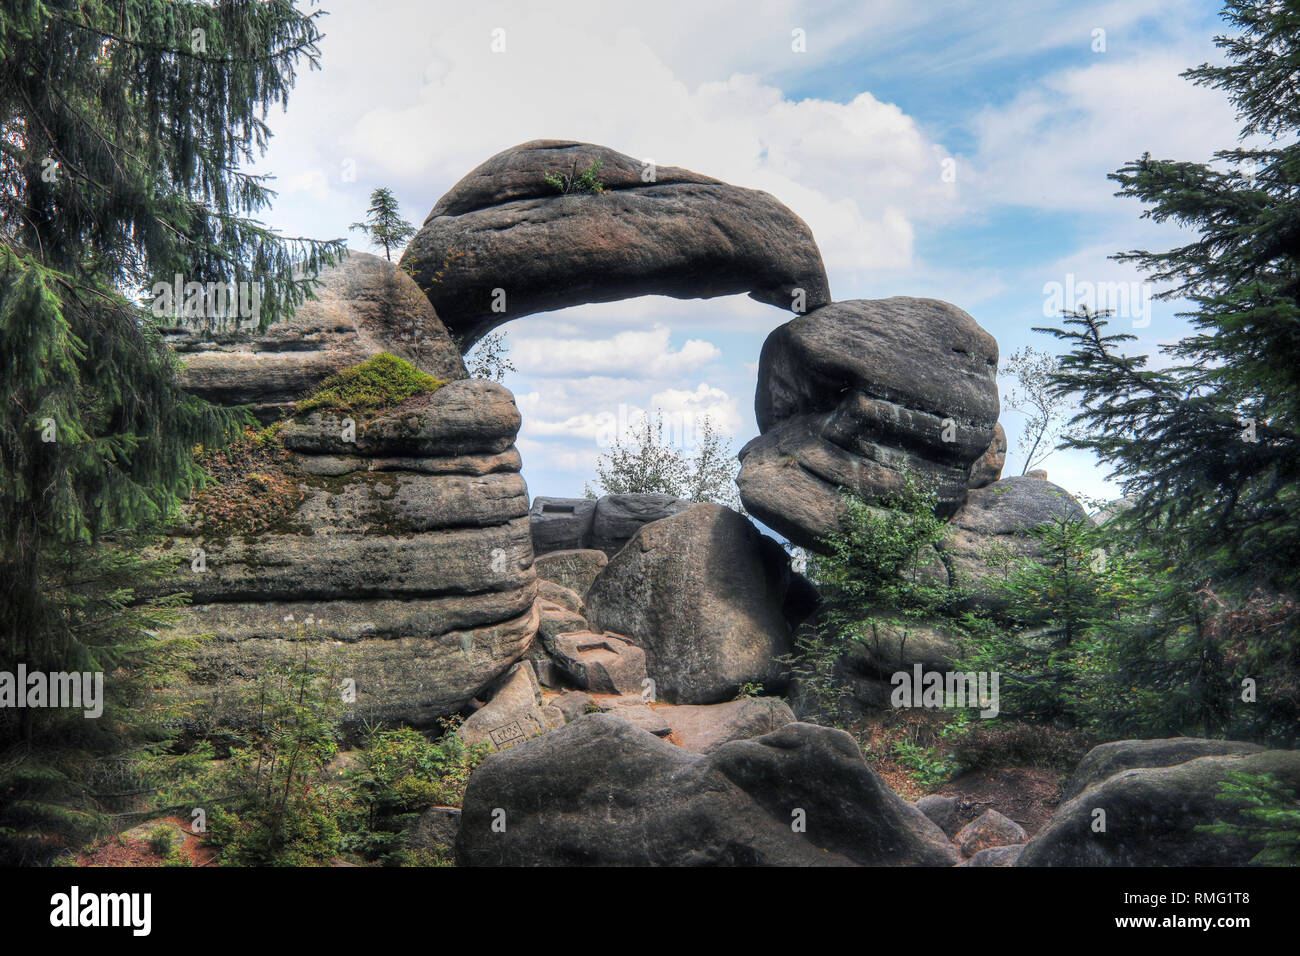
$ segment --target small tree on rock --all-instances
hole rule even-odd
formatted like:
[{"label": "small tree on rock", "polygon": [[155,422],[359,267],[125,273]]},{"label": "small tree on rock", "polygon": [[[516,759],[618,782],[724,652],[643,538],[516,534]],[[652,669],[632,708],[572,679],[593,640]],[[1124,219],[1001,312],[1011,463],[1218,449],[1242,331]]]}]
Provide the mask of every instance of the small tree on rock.
[{"label": "small tree on rock", "polygon": [[376,188],[371,194],[366,220],[354,223],[348,228],[359,231],[368,236],[372,244],[383,247],[387,259],[391,262],[391,249],[402,245],[416,233],[415,227],[409,222],[401,218],[398,201],[387,187]]}]

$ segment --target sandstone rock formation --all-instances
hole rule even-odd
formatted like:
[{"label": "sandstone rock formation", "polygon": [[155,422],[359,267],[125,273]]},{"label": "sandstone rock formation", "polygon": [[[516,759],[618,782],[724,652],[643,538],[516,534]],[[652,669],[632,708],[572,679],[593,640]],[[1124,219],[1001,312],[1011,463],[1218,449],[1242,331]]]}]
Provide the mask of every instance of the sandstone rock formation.
[{"label": "sandstone rock formation", "polygon": [[456,732],[467,744],[487,746],[494,751],[504,750],[523,741],[563,726],[565,717],[559,710],[546,704],[532,668],[521,662],[513,665],[488,696],[488,701],[465,720]]},{"label": "sandstone rock formation", "polygon": [[[818,538],[837,530],[843,510],[841,488],[875,501],[898,489],[907,470],[936,489],[942,511],[951,515],[964,501],[973,468],[994,446],[999,407],[996,380],[997,342],[960,308],[933,299],[897,298],[832,303],[786,323],[770,334],[761,351],[755,409],[761,434],[741,450],[740,494],[747,511],[797,544],[816,549]],[[991,454],[978,473],[986,477],[994,465]]]},{"label": "sandstone rock formation", "polygon": [[556,551],[599,550],[611,557],[625,545],[642,525],[680,513],[693,505],[691,501],[657,493],[607,495],[598,499],[539,497],[534,500],[530,515],[535,554],[542,555]]},{"label": "sandstone rock formation", "polygon": [[[461,866],[583,865],[953,865],[959,858],[945,836],[920,812],[897,796],[867,764],[852,737],[840,731],[795,722],[759,739],[729,742],[707,755],[692,754],[610,715],[587,715],[556,731],[489,757],[472,776],[466,791],[455,853]],[[504,811],[505,831],[491,825]],[[791,825],[802,819],[804,831]]]},{"label": "sandstone rock formation", "polygon": [[748,697],[711,705],[667,705],[657,708],[657,712],[667,723],[678,746],[696,753],[707,754],[732,741],[760,737],[796,721],[795,716],[786,703],[779,698],[765,697]]},{"label": "sandstone rock formation", "polygon": [[1091,523],[1080,504],[1063,489],[1043,479],[1021,476],[1003,479],[982,488],[971,490],[964,505],[952,518],[939,549],[950,573],[952,584],[968,591],[972,602],[994,609],[1005,604],[990,584],[993,579],[1005,575],[1011,563],[1028,557],[1038,557],[1041,553],[1037,539],[1031,533],[1033,529],[1064,515]]},{"label": "sandstone rock formation", "polygon": [[1002,426],[999,422],[995,427],[994,436],[988,447],[971,467],[968,489],[981,488],[1000,480],[1008,449],[1008,439]]},{"label": "sandstone rock formation", "polygon": [[[1286,789],[1300,792],[1300,751],[1269,750],[1264,752],[1201,757],[1167,767],[1125,769],[1083,791],[1060,807],[1045,827],[1024,847],[1016,866],[1155,866],[1174,867],[1247,865],[1261,850],[1262,844],[1245,836],[1209,833],[1197,828],[1219,822],[1242,822],[1238,812],[1217,797],[1230,772],[1274,775]],[[1098,810],[1104,812],[1105,832],[1095,831]]]},{"label": "sandstone rock formation", "polygon": [[881,708],[889,707],[893,686],[891,679],[896,672],[912,672],[915,665],[920,664],[925,672],[948,672],[961,657],[962,647],[956,636],[939,622],[910,621],[905,624],[882,620],[865,629],[863,638],[852,643],[843,655],[842,664],[850,691],[857,700],[870,707]]},{"label": "sandstone rock formation", "polygon": [[960,829],[952,840],[964,855],[972,857],[981,852],[996,847],[1024,845],[1028,839],[1026,831],[1017,823],[995,810],[990,809]]},{"label": "sandstone rock formation", "polygon": [[337,265],[322,271],[314,299],[301,303],[292,317],[261,332],[249,327],[222,329],[178,327],[163,329],[164,339],[185,363],[180,380],[186,389],[218,405],[249,405],[263,423],[281,416],[325,378],[383,352],[395,354],[437,378],[451,381],[467,377],[460,355],[434,309],[412,279],[387,260],[362,252],[352,252]]},{"label": "sandstone rock formation", "polygon": [[355,441],[347,440],[341,414],[314,411],[291,420],[278,433],[290,459],[282,479],[299,490],[297,504],[264,532],[235,535],[194,521],[161,552],[181,562],[170,586],[193,594],[178,633],[216,636],[199,649],[193,691],[212,723],[239,719],[239,696],[272,660],[309,653],[343,680],[355,680],[356,698],[347,719],[400,720],[421,727],[466,705],[526,651],[537,628],[536,585],[527,515],[528,500],[513,442],[520,420],[509,392],[493,382],[465,379],[383,411],[355,414]]},{"label": "sandstone rock formation", "polygon": [[788,679],[785,666],[775,659],[790,651],[792,623],[787,616],[787,600],[796,577],[781,546],[758,532],[750,521],[728,507],[698,503],[680,514],[644,525],[595,580],[586,596],[591,619],[601,628],[628,636],[647,652],[649,676],[656,681],[658,697],[671,703],[702,704],[732,699],[743,683],[758,683],[770,690],[782,688]]},{"label": "sandstone rock formation", "polygon": [[[501,152],[469,173],[438,201],[401,259],[465,350],[494,327],[520,316],[582,304],[654,294],[685,298],[704,298],[747,292],[757,300],[795,311],[811,310],[830,301],[821,255],[806,224],[767,193],[739,188],[677,167],[648,168],[645,163],[596,144],[540,139]],[[546,181],[549,174],[576,176],[595,163],[604,192],[561,194]]]},{"label": "sandstone rock formation", "polygon": [[1266,749],[1253,743],[1200,738],[1176,737],[1172,738],[1123,740],[1102,744],[1089,751],[1082,759],[1067,783],[1063,792],[1062,800],[1072,799],[1089,787],[1128,769],[1173,766],[1199,757],[1257,753]]},{"label": "sandstone rock formation", "polygon": [[552,552],[536,556],[535,569],[539,579],[550,581],[570,589],[583,597],[595,579],[608,563],[608,557],[603,551],[588,549],[572,549]]}]

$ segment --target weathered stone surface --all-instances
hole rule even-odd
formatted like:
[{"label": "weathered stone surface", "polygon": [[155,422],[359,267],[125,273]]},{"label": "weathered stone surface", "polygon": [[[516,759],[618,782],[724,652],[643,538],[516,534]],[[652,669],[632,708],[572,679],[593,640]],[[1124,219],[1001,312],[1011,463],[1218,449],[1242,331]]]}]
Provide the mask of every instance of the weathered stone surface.
[{"label": "weathered stone surface", "polygon": [[1007,435],[999,422],[995,427],[994,437],[985,451],[972,466],[968,483],[968,489],[981,488],[1000,480],[1005,463],[1008,446]]},{"label": "weathered stone surface", "polygon": [[551,701],[551,705],[561,712],[566,721],[572,721],[590,712],[595,712],[596,705],[593,697],[588,693],[570,690],[562,693]]},{"label": "weathered stone surface", "polygon": [[785,605],[792,574],[785,551],[774,541],[761,535],[748,519],[725,507],[698,503],[681,513],[643,526],[597,578],[587,593],[588,617],[601,629],[627,635],[646,651],[649,674],[656,681],[658,697],[672,703],[713,703],[733,698],[743,683],[759,683],[770,690],[782,687],[788,678],[785,666],[774,660],[790,650],[791,629]]},{"label": "weathered stone surface", "polygon": [[[1300,791],[1300,751],[1268,751],[1258,753],[1200,757],[1174,766],[1123,770],[1063,803],[1045,827],[1025,846],[1016,866],[1240,866],[1248,864],[1261,850],[1261,842],[1241,836],[1206,833],[1197,827],[1222,822],[1244,822],[1237,810],[1216,798],[1230,773],[1273,774],[1287,790]],[[1105,811],[1106,829],[1103,834],[1092,830],[1096,810]]]},{"label": "weathered stone surface", "polygon": [[[831,299],[819,251],[806,224],[770,195],[733,186],[675,167],[657,167],[652,182],[645,178],[646,164],[599,145],[540,139],[501,152],[464,177],[435,206],[401,260],[465,349],[501,323],[532,313],[651,294],[701,299],[744,292],[757,300],[788,309],[814,309]],[[548,173],[577,174],[597,160],[605,193],[560,195],[545,181]],[[505,311],[493,311],[494,288],[506,290]]]},{"label": "weathered stone surface", "polygon": [[591,549],[573,549],[553,552],[537,556],[533,565],[539,579],[550,581],[567,588],[582,597],[608,562],[608,556],[602,551]]},{"label": "weathered stone surface", "polygon": [[[531,543],[525,518],[494,527],[456,528],[408,535],[280,534],[212,541],[175,538],[155,552],[158,557],[176,561],[179,569],[167,580],[172,589],[189,591],[196,603],[227,601],[303,601],[342,598],[433,597],[514,590],[533,584]],[[206,572],[192,572],[191,554],[197,546],[205,549]]]},{"label": "weathered stone surface", "polygon": [[[357,416],[357,434],[383,438],[311,454],[304,421],[290,421],[281,433],[298,438],[286,475],[303,493],[295,509],[264,533],[234,536],[201,535],[194,522],[155,552],[178,567],[160,589],[189,591],[194,604],[184,610],[176,632],[183,636],[214,635],[194,652],[195,672],[176,693],[197,703],[194,724],[214,728],[246,721],[247,693],[272,662],[311,656],[317,664],[354,681],[358,699],[348,712],[349,721],[404,722],[423,727],[463,708],[528,651],[540,621],[525,489],[510,428],[519,419],[509,392],[489,382],[459,382],[391,409]],[[476,467],[465,446],[495,458],[491,467]],[[497,409],[486,416],[471,409],[485,405]],[[488,423],[475,439],[473,422]]]},{"label": "weathered stone surface", "polygon": [[980,852],[994,847],[1024,845],[1028,839],[1028,835],[1022,827],[1002,814],[991,808],[961,828],[954,837],[954,841],[958,848],[964,855],[973,856]]},{"label": "weathered stone surface", "polygon": [[961,656],[961,647],[957,637],[939,624],[917,621],[911,621],[901,624],[878,620],[861,639],[852,643],[845,655],[845,662],[857,673],[887,679],[899,671],[910,671],[918,662],[927,671],[947,671]]},{"label": "weathered stone surface", "polygon": [[423,811],[420,815],[404,834],[404,843],[408,848],[418,850],[445,848],[449,851],[454,847],[456,836],[460,826],[461,812],[459,808],[451,807],[431,807]]},{"label": "weathered stone surface", "polygon": [[1080,504],[1062,488],[1042,479],[1021,476],[1003,479],[981,488],[970,491],[965,504],[951,519],[945,536],[938,546],[950,573],[952,584],[967,591],[969,601],[995,610],[1006,603],[992,586],[992,579],[1005,575],[1007,563],[1038,556],[1040,552],[1037,540],[1031,533],[1034,528],[1065,514],[1090,523]]},{"label": "weathered stone surface", "polygon": [[571,613],[585,618],[587,613],[586,606],[581,595],[568,588],[545,579],[539,579],[538,584],[538,593],[539,599],[550,605],[561,608]]},{"label": "weathered stone surface", "polygon": [[179,380],[186,389],[216,404],[253,406],[254,413],[265,422],[278,417],[327,377],[382,352],[398,355],[422,370],[446,381],[467,377],[459,353],[433,308],[413,280],[384,258],[353,251],[342,262],[321,272],[315,299],[302,303],[291,318],[259,332],[252,328],[202,329],[179,326],[164,329],[164,339],[185,363]]},{"label": "weathered stone surface", "polygon": [[[257,716],[247,696],[260,676],[275,664],[301,664],[305,654],[323,672],[355,681],[356,699],[343,717],[350,730],[365,722],[402,723],[421,728],[433,727],[439,718],[458,711],[528,648],[538,624],[531,600],[518,616],[482,626],[445,630],[439,601],[387,602],[324,601],[310,605],[201,604],[187,611],[178,632],[185,635],[212,634],[215,638],[199,645],[188,681],[173,690],[178,696],[197,705],[188,725],[200,733],[245,725]],[[291,620],[271,620],[274,614],[293,606],[298,609]],[[482,605],[479,616],[494,618],[503,611]]]},{"label": "weathered stone surface", "polygon": [[1257,753],[1266,749],[1253,743],[1200,738],[1175,737],[1171,738],[1123,740],[1103,744],[1093,748],[1082,759],[1067,783],[1063,793],[1063,800],[1071,799],[1089,787],[1122,771],[1135,768],[1150,768],[1177,765],[1199,757]]},{"label": "weathered stone surface", "polygon": [[671,732],[671,727],[659,711],[641,702],[639,697],[617,697],[612,699],[612,706],[602,708],[605,712],[624,720],[638,728],[659,737],[667,737]]},{"label": "weathered stone surface", "polygon": [[[449,383],[431,394],[416,396],[396,407],[375,413],[352,416],[329,410],[315,410],[296,417],[284,425],[279,435],[285,447],[296,452],[315,455],[420,458],[498,455],[509,451],[522,422],[512,394],[498,383],[477,379]],[[355,423],[355,441],[348,439],[344,421],[351,416]]]},{"label": "weathered stone surface", "polygon": [[544,600],[538,601],[541,614],[539,628],[539,636],[545,639],[561,634],[591,629],[589,623],[583,615],[567,608]]},{"label": "weathered stone surface", "polygon": [[1024,849],[1024,844],[991,847],[980,851],[957,866],[964,867],[1015,867]]},{"label": "weathered stone surface", "polygon": [[544,704],[543,697],[532,668],[521,662],[514,665],[490,695],[488,702],[464,721],[456,732],[468,745],[488,745],[494,751],[502,751],[514,746],[529,738],[538,736],[563,725],[564,717],[557,709]]},{"label": "weathered stone surface", "polygon": [[552,552],[585,549],[589,547],[596,504],[595,500],[582,498],[559,498],[539,496],[534,500],[530,513],[534,548],[536,554],[540,555]]},{"label": "weathered stone surface", "polygon": [[596,504],[589,547],[602,551],[611,557],[618,553],[643,525],[678,514],[690,507],[692,502],[664,494],[616,494],[601,497]]},{"label": "weathered stone surface", "polygon": [[[488,758],[469,780],[456,850],[460,865],[951,865],[959,859],[953,846],[925,816],[897,796],[866,763],[853,739],[844,732],[796,722],[757,739],[727,743],[707,756],[689,753],[610,715],[588,715],[556,731]],[[504,809],[508,823],[505,832],[492,832],[493,812]],[[804,810],[807,832],[795,833],[790,823],[796,810]]]},{"label": "weathered stone surface", "polygon": [[743,699],[710,705],[659,706],[656,711],[667,723],[677,744],[687,750],[703,754],[710,753],[727,742],[762,736],[796,721],[795,716],[786,703],[778,697],[741,698]]},{"label": "weathered stone surface", "polygon": [[842,488],[874,501],[897,490],[908,470],[935,489],[942,510],[949,514],[962,504],[973,467],[993,442],[998,413],[996,341],[962,310],[936,299],[895,298],[832,303],[786,323],[771,334],[761,351],[755,409],[761,435],[740,450],[742,467],[738,480],[743,503],[754,516],[801,546],[817,548],[817,539],[837,529],[842,512]]},{"label": "weathered stone surface", "polygon": [[960,822],[958,812],[958,800],[954,797],[932,794],[919,798],[914,805],[942,830],[949,838],[954,837],[960,828]]},{"label": "weathered stone surface", "polygon": [[598,634],[587,631],[575,631],[544,638],[545,648],[557,667],[579,687],[592,693],[613,694],[640,694],[646,675],[646,656],[642,649],[611,634]]}]

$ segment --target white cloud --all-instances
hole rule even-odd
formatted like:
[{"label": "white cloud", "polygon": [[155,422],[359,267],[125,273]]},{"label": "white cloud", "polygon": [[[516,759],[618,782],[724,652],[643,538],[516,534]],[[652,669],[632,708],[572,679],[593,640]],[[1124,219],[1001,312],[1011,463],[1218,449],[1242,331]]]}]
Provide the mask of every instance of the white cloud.
[{"label": "white cloud", "polygon": [[1238,125],[1223,94],[1193,85],[1179,75],[1198,57],[1194,51],[1182,49],[1125,58],[1109,53],[1086,67],[1060,71],[1043,79],[1006,104],[984,110],[973,122],[979,145],[970,174],[973,185],[984,201],[1059,210],[1106,211],[1133,218],[1136,207],[1114,202],[1117,184],[1105,177],[1148,151],[1158,158],[1209,160],[1213,151],[1234,143]]},{"label": "white cloud", "polygon": [[511,337],[511,360],[522,373],[537,377],[589,376],[594,375],[658,379],[691,371],[720,357],[720,350],[705,340],[689,339],[675,352],[670,345],[671,331],[666,327],[657,325],[648,331],[625,331],[606,339],[570,339],[523,337]]}]

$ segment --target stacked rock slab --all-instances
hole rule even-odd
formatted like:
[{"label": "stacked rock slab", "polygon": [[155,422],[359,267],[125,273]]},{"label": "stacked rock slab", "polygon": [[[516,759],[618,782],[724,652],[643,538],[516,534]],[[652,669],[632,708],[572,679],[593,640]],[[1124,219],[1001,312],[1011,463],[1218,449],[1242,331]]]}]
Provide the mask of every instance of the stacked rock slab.
[{"label": "stacked rock slab", "polygon": [[303,302],[290,318],[261,331],[248,324],[226,328],[178,326],[163,329],[164,338],[185,364],[179,379],[186,389],[214,403],[224,405],[250,405],[263,423],[278,418],[331,374],[360,363],[380,352],[395,354],[442,381],[467,377],[460,355],[434,309],[415,283],[388,260],[360,252],[352,252],[337,265],[322,271],[314,298]]},{"label": "stacked rock slab", "polygon": [[[356,696],[347,718],[406,722],[421,727],[460,709],[525,653],[537,629],[536,582],[527,514],[528,498],[514,441],[521,420],[509,391],[485,380],[462,380],[383,411],[355,414],[354,441],[339,412],[315,411],[290,419],[279,431],[304,498],[294,511],[267,533],[222,538],[196,529],[171,540],[163,554],[183,562],[172,584],[193,594],[180,633],[215,637],[200,647],[192,691],[213,724],[240,720],[240,694],[274,659],[310,654],[340,681],[353,680]],[[196,573],[191,556],[201,549],[203,570]]]},{"label": "stacked rock slab", "polygon": [[791,651],[792,630],[812,608],[805,579],[792,571],[786,553],[776,541],[761,534],[748,519],[727,507],[697,503],[680,514],[644,525],[596,578],[585,596],[590,618],[602,629],[626,635],[646,650],[648,674],[656,683],[656,697],[677,704],[708,704],[732,699],[744,684],[760,684],[770,691],[781,690],[789,679],[782,657]]},{"label": "stacked rock slab", "polygon": [[644,493],[607,495],[598,499],[539,497],[535,499],[530,513],[535,553],[540,555],[562,550],[599,550],[612,557],[628,542],[642,525],[678,514],[691,506],[693,502],[665,494]]},{"label": "stacked rock slab", "polygon": [[[410,272],[464,348],[497,326],[520,316],[587,303],[612,301],[644,295],[703,298],[746,292],[757,300],[795,311],[811,310],[831,300],[821,256],[806,224],[768,193],[740,188],[677,167],[660,167],[591,143],[538,139],[501,152],[470,172],[439,200],[402,257],[402,267]],[[603,191],[559,191],[547,177],[576,179],[592,166]]]},{"label": "stacked rock slab", "polygon": [[843,513],[842,488],[873,502],[899,490],[908,471],[937,492],[941,514],[951,514],[963,503],[975,463],[983,461],[977,480],[983,480],[996,463],[996,428],[999,406],[996,382],[997,342],[964,311],[939,300],[898,297],[880,300],[855,300],[825,305],[774,330],[761,351],[755,409],[761,434],[740,451],[742,467],[738,480],[742,500],[751,514],[799,545],[816,549],[819,539],[837,530]]}]

